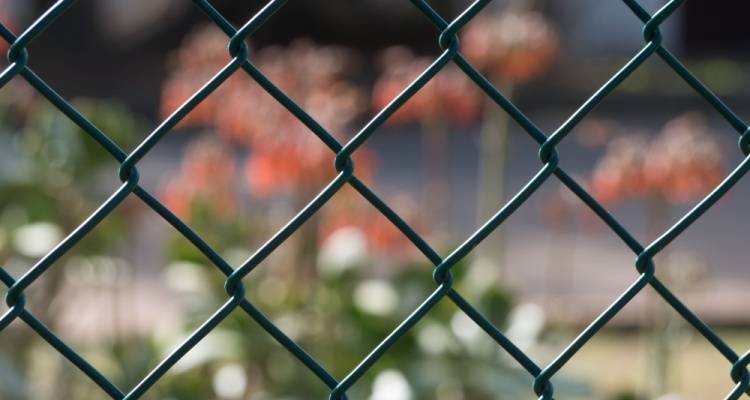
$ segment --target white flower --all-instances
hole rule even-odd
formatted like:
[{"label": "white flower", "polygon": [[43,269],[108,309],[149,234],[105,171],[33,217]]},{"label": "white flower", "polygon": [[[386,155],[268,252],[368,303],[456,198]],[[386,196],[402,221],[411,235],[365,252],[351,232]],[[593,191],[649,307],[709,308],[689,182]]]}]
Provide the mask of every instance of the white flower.
[{"label": "white flower", "polygon": [[417,337],[417,343],[424,352],[433,355],[438,355],[443,353],[449,349],[453,344],[453,340],[448,330],[439,324],[431,322],[423,323],[423,327],[419,331]]},{"label": "white flower", "polygon": [[497,284],[499,273],[501,269],[497,262],[487,257],[476,257],[472,263],[465,278],[468,286],[474,293],[479,294],[484,293]]},{"label": "white flower", "polygon": [[[234,332],[223,330],[215,330],[204,338],[169,370],[169,374],[178,374],[200,366],[210,362],[235,357],[243,346],[242,342],[244,339]],[[162,359],[166,357],[187,339],[194,332],[185,332],[180,335],[173,336],[161,346]]]},{"label": "white flower", "polygon": [[35,258],[44,256],[62,241],[63,237],[63,233],[59,226],[49,222],[35,222],[20,227],[15,230],[13,234],[13,245],[19,253],[27,257]]},{"label": "white flower", "polygon": [[402,373],[396,370],[385,370],[378,374],[375,379],[372,386],[372,394],[368,400],[411,400],[413,397],[413,392],[411,387]]},{"label": "white flower", "polygon": [[240,399],[246,390],[247,382],[246,374],[244,368],[238,364],[229,364],[223,366],[216,371],[213,376],[212,383],[213,389],[217,396],[222,399]]},{"label": "white flower", "polygon": [[326,238],[321,247],[318,259],[318,264],[321,271],[324,275],[333,276],[338,275],[347,270],[366,263],[368,258],[367,239],[364,233],[361,229],[354,227],[343,227],[335,231]]},{"label": "white flower", "polygon": [[471,347],[477,345],[477,343],[484,335],[480,327],[463,312],[464,311],[459,310],[452,316],[450,323],[452,331],[457,338],[466,345]]},{"label": "white flower", "polygon": [[164,277],[168,286],[176,292],[189,293],[197,293],[206,292],[210,289],[204,272],[206,267],[202,265],[188,261],[181,260],[170,263],[165,269]]},{"label": "white flower", "polygon": [[399,301],[399,295],[393,285],[386,280],[378,279],[372,279],[359,283],[355,289],[353,297],[355,305],[364,312],[375,315],[382,316],[386,316],[392,313],[398,305]]},{"label": "white flower", "polygon": [[277,326],[280,329],[289,337],[293,340],[296,340],[301,338],[303,334],[307,333],[307,324],[304,317],[297,313],[289,312],[278,317],[274,322]]},{"label": "white flower", "polygon": [[528,349],[535,344],[545,324],[545,314],[543,310],[539,305],[532,303],[523,303],[513,308],[509,317],[509,327],[506,333],[507,338],[509,339],[521,349],[524,350]]}]

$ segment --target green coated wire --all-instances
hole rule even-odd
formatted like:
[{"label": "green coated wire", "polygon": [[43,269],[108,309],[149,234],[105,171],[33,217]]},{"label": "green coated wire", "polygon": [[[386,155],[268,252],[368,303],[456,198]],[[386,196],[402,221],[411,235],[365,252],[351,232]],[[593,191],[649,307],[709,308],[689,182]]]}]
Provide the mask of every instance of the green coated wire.
[{"label": "green coated wire", "polygon": [[[0,332],[15,320],[20,319],[114,399],[137,399],[144,395],[166,372],[230,314],[239,308],[311,371],[330,391],[330,400],[346,399],[346,392],[402,337],[441,300],[447,297],[485,332],[534,378],[533,390],[540,399],[553,399],[553,378],[584,345],[646,286],[650,286],[731,363],[730,378],[737,384],[725,399],[733,400],[750,393],[750,352],[740,356],[657,278],[653,258],[725,195],[750,169],[750,157],[746,157],[715,189],[652,243],[644,246],[577,182],[561,168],[556,146],[604,99],[655,53],[717,111],[740,134],[739,147],[746,156],[750,153],[750,127],[663,46],[659,26],[677,10],[684,1],[671,0],[651,16],[636,0],[622,0],[642,23],[646,45],[588,99],[556,130],[547,135],[473,66],[460,52],[459,31],[491,1],[476,0],[452,21],[446,21],[424,0],[409,0],[439,29],[438,44],[442,52],[423,72],[355,134],[351,140],[342,144],[253,64],[245,41],[285,4],[285,0],[271,0],[238,30],[207,0],[192,0],[227,36],[230,61],[158,126],[131,153],[127,154],[28,67],[29,56],[26,47],[73,4],[75,0],[58,0],[17,37],[0,23],[0,35],[9,44],[8,65],[0,74],[0,89],[17,76],[25,80],[120,163],[119,176],[123,183],[105,202],[60,243],[19,278],[15,279],[0,266],[0,279],[7,288],[6,299],[9,309],[0,318]],[[225,288],[229,298],[220,308],[144,378],[127,392],[123,392],[26,309],[24,291],[114,210],[130,193],[135,195],[164,219],[213,263],[226,277]],[[284,226],[235,269],[186,224],[139,184],[138,162],[186,116],[225,81],[241,69],[330,148],[337,176]],[[432,275],[437,287],[427,298],[344,377],[339,380],[280,329],[246,298],[242,280],[337,193],[346,184],[350,185],[387,218],[435,266]],[[443,258],[385,202],[356,176],[352,155],[405,103],[450,62],[454,63],[538,144],[542,167],[514,197],[455,250]],[[549,364],[542,368],[513,343],[488,319],[453,288],[451,269],[519,208],[553,175],[587,205],[623,242],[634,254],[637,279]]]}]

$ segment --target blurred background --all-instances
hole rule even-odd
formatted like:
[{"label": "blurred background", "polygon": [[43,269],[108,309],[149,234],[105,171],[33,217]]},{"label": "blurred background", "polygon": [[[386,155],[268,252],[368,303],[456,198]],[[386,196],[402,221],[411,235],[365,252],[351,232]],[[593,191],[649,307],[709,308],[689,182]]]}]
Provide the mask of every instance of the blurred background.
[{"label": "blurred background", "polygon": [[[27,307],[122,389],[130,389],[225,301],[224,275],[153,211],[132,196],[26,291]],[[333,152],[241,71],[232,77],[158,143],[138,165],[142,184],[237,267],[334,178]],[[250,300],[339,379],[344,376],[434,289],[429,262],[387,220],[351,188],[346,187],[244,280]],[[452,64],[447,66],[355,153],[356,173],[442,255],[446,256],[484,223],[541,168],[537,144]],[[29,45],[29,66],[127,152],[133,148],[228,61],[227,39],[192,2],[175,0],[103,0],[76,3]],[[742,160],[734,129],[655,55],[614,91],[558,145],[562,165],[644,244],[653,241],[712,189]],[[575,196],[551,177],[520,209],[454,269],[457,289],[540,365],[547,365],[637,277],[633,253]],[[439,55],[438,30],[409,2],[400,0],[308,1],[285,4],[249,41],[253,63],[342,142],[349,139]],[[552,132],[643,46],[642,23],[621,2],[496,0],[461,31],[462,53],[545,132]],[[0,264],[18,279],[119,187],[118,164],[19,77],[0,90]],[[648,287],[554,376],[556,399],[722,399],[731,389],[730,364]],[[532,378],[450,302],[445,299],[349,390],[350,399],[417,400],[533,399]],[[657,275],[740,354],[750,346],[745,225],[741,218],[750,186],[744,180],[656,258]],[[246,315],[237,310],[149,391],[146,399],[327,399],[328,388]],[[665,45],[739,114],[750,103],[749,34],[741,19],[750,9],[747,2],[690,0],[661,26]],[[104,399],[105,394],[18,320],[0,335],[0,399]],[[53,3],[49,1],[1,0],[0,21],[18,34]],[[265,4],[259,1],[213,1],[234,24],[241,25]],[[429,2],[450,20],[470,4],[463,0]],[[661,0],[640,1],[652,13],[665,3]]]}]

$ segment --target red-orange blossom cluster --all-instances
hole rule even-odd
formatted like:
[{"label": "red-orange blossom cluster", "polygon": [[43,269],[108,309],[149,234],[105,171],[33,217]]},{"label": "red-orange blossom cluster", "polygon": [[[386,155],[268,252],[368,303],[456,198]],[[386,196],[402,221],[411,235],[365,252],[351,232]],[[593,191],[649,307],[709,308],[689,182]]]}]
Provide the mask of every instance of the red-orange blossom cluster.
[{"label": "red-orange blossom cluster", "polygon": [[613,141],[596,169],[591,182],[591,190],[598,200],[612,203],[628,197],[650,197],[661,198],[674,203],[684,203],[703,195],[716,186],[722,179],[724,170],[719,146],[709,134],[704,120],[698,114],[688,113],[667,123],[657,138],[651,142],[640,136],[623,137]]}]

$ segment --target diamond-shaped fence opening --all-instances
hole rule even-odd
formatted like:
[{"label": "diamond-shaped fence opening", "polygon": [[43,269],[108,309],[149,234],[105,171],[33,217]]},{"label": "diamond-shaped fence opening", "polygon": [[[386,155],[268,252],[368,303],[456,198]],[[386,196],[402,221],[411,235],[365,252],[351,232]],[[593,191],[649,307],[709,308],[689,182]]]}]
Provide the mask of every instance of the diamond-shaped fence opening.
[{"label": "diamond-shaped fence opening", "polygon": [[[117,399],[139,399],[232,314],[249,317],[315,375],[330,391],[329,399],[341,399],[408,333],[442,301],[450,301],[486,334],[533,378],[533,393],[543,399],[553,399],[559,371],[618,313],[649,286],[728,361],[731,369],[729,378],[737,384],[725,399],[737,399],[750,390],[750,375],[747,370],[750,353],[740,356],[690,309],[655,275],[659,267],[653,260],[732,188],[750,169],[750,159],[746,158],[709,194],[651,243],[641,243],[571,176],[562,169],[556,148],[594,108],[648,59],[659,57],[727,120],[740,136],[740,148],[746,155],[750,150],[747,124],[694,76],[663,43],[659,26],[679,8],[683,1],[671,0],[652,15],[634,0],[623,1],[643,24],[644,46],[565,121],[552,131],[544,132],[462,56],[459,37],[463,27],[483,11],[489,0],[476,0],[452,20],[444,20],[425,0],[412,0],[413,5],[441,32],[435,38],[442,51],[431,64],[346,142],[340,142],[253,64],[245,41],[286,3],[280,0],[269,1],[243,25],[236,28],[206,0],[194,0],[195,4],[226,34],[229,57],[227,63],[128,154],[32,71],[26,46],[74,4],[69,0],[59,0],[17,36],[3,26],[0,33],[10,45],[8,55],[10,64],[0,75],[0,87],[14,80],[25,80],[99,144],[102,150],[120,163],[119,174],[121,183],[105,202],[52,250],[21,276],[13,276],[0,267],[0,279],[8,289],[5,299],[10,308],[0,317],[0,332],[13,323],[25,323],[91,379],[109,397]],[[119,388],[36,318],[26,307],[26,289],[49,270],[129,197],[137,197],[179,232],[225,276],[226,295],[223,305],[181,342],[133,387]],[[303,124],[331,150],[336,177],[249,258],[233,266],[186,224],[139,184],[139,162],[179,123],[234,74],[247,74]],[[388,220],[420,251],[433,267],[434,288],[411,313],[385,336],[343,376],[332,376],[321,362],[314,358],[247,299],[243,279],[311,218],[347,184],[353,188]],[[539,144],[539,164],[536,174],[465,241],[444,257],[438,254],[403,218],[357,177],[357,168],[351,160],[367,140],[414,95],[452,62]],[[540,366],[455,289],[452,271],[455,266],[520,207],[548,180],[558,180],[587,205],[622,241],[635,257],[634,273],[628,287],[580,333],[552,362]]]}]

